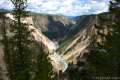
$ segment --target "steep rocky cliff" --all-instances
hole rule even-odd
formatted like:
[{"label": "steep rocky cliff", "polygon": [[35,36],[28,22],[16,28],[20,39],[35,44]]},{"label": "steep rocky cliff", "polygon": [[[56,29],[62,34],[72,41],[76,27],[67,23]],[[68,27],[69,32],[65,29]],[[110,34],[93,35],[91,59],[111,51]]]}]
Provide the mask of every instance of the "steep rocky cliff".
[{"label": "steep rocky cliff", "polygon": [[68,62],[77,63],[78,59],[82,57],[88,53],[91,48],[93,44],[91,43],[96,42],[98,42],[96,43],[102,44],[103,41],[105,41],[105,35],[107,35],[112,29],[110,27],[111,24],[115,24],[113,23],[114,21],[114,16],[108,13],[105,13],[97,15],[93,15],[85,16],[77,17],[76,21],[76,25],[70,30],[69,34],[70,34],[72,35],[68,35],[64,41],[63,42],[62,41],[58,50],[59,51],[64,55],[64,57]]},{"label": "steep rocky cliff", "polygon": [[[77,17],[71,20],[66,17],[62,16],[45,15],[39,14],[31,14],[31,15],[30,19],[25,20],[28,21],[30,25],[30,28],[32,28],[36,31],[34,33],[33,31],[34,38],[37,42],[41,42],[46,46],[44,47],[50,49],[48,50],[53,50],[54,47],[55,51],[57,48],[57,54],[58,52],[61,56],[59,58],[63,57],[68,64],[71,63],[77,64],[77,62],[87,54],[91,48],[93,40],[101,44],[103,43],[101,42],[105,40],[104,34],[105,35],[109,33],[108,31],[111,30],[109,27],[112,23],[111,23],[114,18],[114,16],[107,13],[103,13],[105,14],[96,15],[92,15],[84,16]],[[8,27],[11,22],[9,19],[6,19],[6,20]],[[2,18],[0,18],[1,23],[0,24],[0,29],[2,26]],[[41,41],[41,37],[45,38],[43,39],[45,40]],[[57,43],[59,43],[59,49]],[[4,63],[4,61],[0,62],[3,63]],[[2,53],[0,52],[0,54],[4,54]],[[54,57],[53,55],[52,59]],[[2,57],[0,58],[1,60],[2,58]],[[1,64],[0,67],[2,67]],[[1,30],[0,32],[2,32]],[[56,59],[55,57],[54,59]],[[60,62],[59,60],[58,62]],[[57,66],[58,68],[58,65]]]}]

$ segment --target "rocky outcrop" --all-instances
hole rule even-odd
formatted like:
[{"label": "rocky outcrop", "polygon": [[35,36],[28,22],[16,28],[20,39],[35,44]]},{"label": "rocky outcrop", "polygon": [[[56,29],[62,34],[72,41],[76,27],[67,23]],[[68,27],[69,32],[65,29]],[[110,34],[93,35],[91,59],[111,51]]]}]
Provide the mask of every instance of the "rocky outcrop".
[{"label": "rocky outcrop", "polygon": [[[93,42],[95,42],[99,44],[102,44],[105,40],[105,35],[109,34],[109,31],[110,33],[112,29],[110,27],[113,23],[114,25],[114,15],[108,14],[109,13],[106,13],[97,15],[86,16],[90,18],[87,19],[88,18],[84,18],[87,20],[85,20],[82,22],[86,24],[85,25],[81,26],[82,25],[81,22],[81,17],[78,18],[77,21],[76,25],[79,27],[81,27],[79,31],[77,31],[75,35],[71,37],[73,38],[72,39],[71,41],[69,40],[68,41],[68,42],[64,44],[66,44],[65,47],[63,46],[64,49],[60,49],[61,53],[65,56],[64,57],[68,63],[72,63],[77,64],[78,59],[82,58],[82,57],[87,54],[84,53],[88,53],[90,50],[93,44]],[[71,39],[72,38],[70,38],[68,39]]]}]

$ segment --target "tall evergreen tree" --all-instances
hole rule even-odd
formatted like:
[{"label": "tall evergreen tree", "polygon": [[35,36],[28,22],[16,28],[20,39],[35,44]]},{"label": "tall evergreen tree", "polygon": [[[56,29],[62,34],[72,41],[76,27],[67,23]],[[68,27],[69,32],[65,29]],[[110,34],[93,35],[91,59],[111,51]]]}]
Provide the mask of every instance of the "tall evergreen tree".
[{"label": "tall evergreen tree", "polygon": [[32,42],[30,36],[31,38],[30,30],[29,32],[28,25],[21,22],[21,19],[26,17],[27,16],[27,12],[25,11],[27,0],[11,0],[12,4],[13,2],[14,8],[13,12],[12,12],[15,18],[15,22],[14,20],[13,24],[11,24],[11,37],[9,38],[9,42],[10,46],[9,44],[10,49],[9,47],[10,50],[8,55],[5,55],[6,61],[8,65],[8,69],[9,75],[11,80],[30,80],[31,78],[31,73],[32,65],[31,61],[32,57],[31,53],[32,55],[31,46],[32,45],[31,42]]},{"label": "tall evergreen tree", "polygon": [[[32,41],[31,31],[29,31],[28,26],[30,25],[23,23],[22,23],[21,19],[25,18],[29,15],[28,14],[25,10],[26,6],[27,8],[26,2],[27,4],[27,0],[11,0],[14,6],[14,11],[13,9],[12,13],[15,18],[15,19],[11,25],[10,26],[10,35],[8,36],[7,37],[8,33],[7,34],[5,29],[4,32],[3,38],[5,58],[7,64],[8,72],[8,74],[11,80],[52,80],[54,79],[53,75],[52,66],[48,57],[44,51],[43,52],[43,47],[40,47],[40,52],[36,58],[35,56],[33,60],[33,47],[34,45],[35,47],[35,42]],[[34,65],[34,61],[33,61],[34,59],[36,63]],[[7,42],[4,41],[8,40],[7,41]],[[7,48],[8,47],[10,48]]]}]

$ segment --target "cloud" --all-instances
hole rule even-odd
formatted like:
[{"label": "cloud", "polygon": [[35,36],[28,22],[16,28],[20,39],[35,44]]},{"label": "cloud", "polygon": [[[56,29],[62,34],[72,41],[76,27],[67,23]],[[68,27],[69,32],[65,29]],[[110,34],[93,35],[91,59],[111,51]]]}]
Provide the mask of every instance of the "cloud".
[{"label": "cloud", "polygon": [[0,10],[1,8],[8,9],[12,9],[13,8],[12,3],[8,0],[0,0]]},{"label": "cloud", "polygon": [[[86,15],[87,14],[94,14],[108,11],[108,8],[109,0],[28,0],[28,6],[27,10],[28,10],[39,13],[43,13],[56,14],[60,14],[70,16]],[[0,0],[0,8],[10,9],[8,8],[12,9],[12,3],[11,5],[10,1],[6,0]]]}]

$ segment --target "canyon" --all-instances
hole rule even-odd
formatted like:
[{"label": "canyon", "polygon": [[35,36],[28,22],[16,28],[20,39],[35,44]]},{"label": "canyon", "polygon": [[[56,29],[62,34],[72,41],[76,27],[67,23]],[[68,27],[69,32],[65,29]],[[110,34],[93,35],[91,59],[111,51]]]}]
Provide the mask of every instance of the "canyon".
[{"label": "canyon", "polygon": [[[69,64],[71,64],[76,65],[79,60],[83,60],[83,62],[86,62],[85,57],[89,52],[91,49],[91,47],[94,40],[100,44],[102,44],[102,43],[105,39],[104,35],[107,35],[111,29],[107,27],[115,23],[110,23],[113,21],[109,21],[114,19],[114,16],[109,14],[110,13],[104,13],[97,15],[87,15],[70,18],[60,15],[52,15],[31,13],[31,16],[21,20],[24,24],[25,23],[29,24],[29,29],[34,31],[31,34],[33,35],[34,39],[40,46],[41,42],[45,47],[45,49],[49,52],[49,56],[48,57],[52,60],[51,62],[55,71],[58,72],[59,72],[61,69],[63,73],[66,72],[67,68],[69,68]],[[8,25],[10,24],[11,20],[15,20],[13,16],[9,13],[4,14],[7,18]],[[0,65],[0,68],[6,70],[5,67],[4,67]],[[1,64],[5,65],[4,61],[1,60]],[[0,56],[0,59],[3,59],[3,56]],[[2,51],[2,46],[1,44],[0,49]],[[106,22],[102,21],[104,20],[109,20]],[[2,53],[0,52],[1,55],[5,54],[2,52]],[[5,75],[6,74],[3,74],[3,78]],[[3,19],[0,19],[1,22],[2,20]],[[3,73],[5,72],[0,71]],[[6,78],[5,80],[7,80]]]}]

